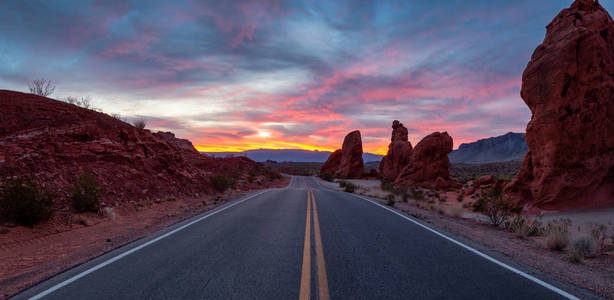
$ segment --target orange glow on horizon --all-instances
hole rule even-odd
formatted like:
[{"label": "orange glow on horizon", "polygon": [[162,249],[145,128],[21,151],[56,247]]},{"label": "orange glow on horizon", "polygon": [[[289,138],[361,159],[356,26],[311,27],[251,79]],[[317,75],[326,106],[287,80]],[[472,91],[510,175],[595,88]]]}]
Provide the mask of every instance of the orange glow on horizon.
[{"label": "orange glow on horizon", "polygon": [[[216,145],[194,144],[195,148],[199,151],[206,152],[240,152],[248,150],[267,149],[297,149],[313,151],[328,151],[332,152],[341,147],[341,145],[337,148],[316,146],[304,144],[278,141],[272,141],[267,143],[258,143],[242,145]],[[387,146],[381,147],[372,146],[370,147],[364,147],[363,151],[374,154],[385,155],[387,151]]]}]

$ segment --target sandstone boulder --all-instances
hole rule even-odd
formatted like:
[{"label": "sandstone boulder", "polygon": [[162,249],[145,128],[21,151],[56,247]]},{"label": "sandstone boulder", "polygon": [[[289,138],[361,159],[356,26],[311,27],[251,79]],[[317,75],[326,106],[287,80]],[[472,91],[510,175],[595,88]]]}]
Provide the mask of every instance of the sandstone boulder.
[{"label": "sandstone boulder", "polygon": [[529,207],[537,207],[545,209],[557,209],[592,206],[614,203],[614,24],[609,14],[596,0],[576,0],[570,7],[561,11],[547,27],[547,32],[543,43],[536,48],[522,76],[521,96],[532,112],[532,117],[526,129],[526,140],[530,150],[525,157],[520,171],[506,189],[506,194]]},{"label": "sandstone boulder", "polygon": [[387,155],[383,157],[379,165],[380,175],[383,179],[394,180],[399,175],[403,168],[409,164],[412,153],[412,146],[408,139],[408,130],[398,120],[394,120],[392,127],[393,128],[391,142],[389,145]]},{"label": "sandstone boulder", "polygon": [[333,177],[334,175],[339,168],[341,161],[342,153],[342,149],[337,149],[339,150],[334,151],[328,158],[326,162],[322,165],[320,172],[320,174]]},{"label": "sandstone boulder", "polygon": [[325,174],[337,178],[358,178],[362,177],[364,169],[364,163],[362,157],[363,151],[360,131],[357,130],[349,133],[345,138],[341,149],[336,151],[331,154],[321,169],[321,174]]},{"label": "sandstone boulder", "polygon": [[444,189],[459,187],[459,183],[452,179],[449,174],[449,168],[450,164],[447,154],[451,152],[453,148],[453,141],[451,136],[446,132],[434,132],[421,140],[416,146],[413,151],[410,163],[401,172],[395,181],[395,185],[419,185],[440,187]]}]

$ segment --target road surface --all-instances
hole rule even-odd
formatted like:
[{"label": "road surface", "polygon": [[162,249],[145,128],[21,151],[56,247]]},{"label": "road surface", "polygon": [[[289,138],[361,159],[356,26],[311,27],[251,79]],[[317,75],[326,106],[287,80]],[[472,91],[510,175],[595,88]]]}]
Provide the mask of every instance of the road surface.
[{"label": "road surface", "polygon": [[310,177],[294,177],[290,185],[283,189],[273,189],[253,194],[170,228],[150,238],[128,245],[44,282],[20,294],[16,298],[41,297],[45,299],[371,299],[560,299],[572,296],[560,289],[485,258],[474,250],[468,249],[376,204],[351,194],[329,190]]}]

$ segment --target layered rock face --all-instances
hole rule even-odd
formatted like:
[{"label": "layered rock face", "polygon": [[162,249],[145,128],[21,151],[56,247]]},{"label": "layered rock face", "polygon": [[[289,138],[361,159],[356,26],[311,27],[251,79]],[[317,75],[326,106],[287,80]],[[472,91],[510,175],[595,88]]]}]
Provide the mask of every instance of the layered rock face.
[{"label": "layered rock face", "polygon": [[264,178],[274,177],[270,170],[246,158],[217,159],[180,148],[168,135],[153,134],[148,130],[139,129],[107,115],[62,102],[30,94],[0,90],[0,177],[0,181],[8,177],[33,175],[37,182],[59,195],[58,204],[62,209],[67,207],[65,202],[66,188],[84,171],[89,171],[99,180],[105,191],[101,201],[110,206],[118,202],[137,201],[159,197],[202,194],[213,191],[209,179],[211,175],[222,174],[233,177],[239,182],[247,178],[248,169]]},{"label": "layered rock face", "polygon": [[450,162],[447,155],[453,150],[453,141],[451,136],[446,132],[434,132],[421,140],[413,150],[410,163],[404,168],[396,179],[394,184],[401,185],[415,185],[434,186],[437,188],[445,189],[458,187],[458,182],[450,178],[449,171]]},{"label": "layered rock face", "polygon": [[412,153],[412,146],[408,139],[408,130],[398,120],[394,120],[392,125],[393,131],[387,154],[382,159],[379,166],[380,176],[385,179],[394,180],[399,175],[403,168],[409,164]]},{"label": "layered rock face", "polygon": [[160,131],[155,134],[162,137],[179,148],[188,152],[199,154],[197,150],[189,140],[177,138],[174,133],[170,132],[162,132]]},{"label": "layered rock face", "polygon": [[562,10],[547,27],[546,37],[534,52],[523,74],[521,96],[532,112],[532,118],[527,126],[526,137],[530,150],[525,157],[520,172],[506,188],[506,193],[521,203],[545,209],[557,209],[590,206],[614,203],[614,24],[607,11],[595,0],[577,0],[567,9]]},{"label": "layered rock face", "polygon": [[328,159],[322,167],[320,173],[328,175],[337,178],[359,178],[363,175],[364,167],[364,163],[362,157],[363,151],[360,131],[357,130],[349,133],[345,138],[341,149],[334,152],[330,155]]}]

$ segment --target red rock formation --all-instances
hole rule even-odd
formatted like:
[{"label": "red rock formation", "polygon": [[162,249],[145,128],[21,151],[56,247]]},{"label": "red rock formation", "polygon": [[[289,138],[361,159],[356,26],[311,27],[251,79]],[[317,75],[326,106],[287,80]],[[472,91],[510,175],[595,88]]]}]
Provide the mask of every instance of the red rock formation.
[{"label": "red rock formation", "polygon": [[383,157],[379,165],[380,175],[383,179],[394,180],[399,175],[403,168],[409,164],[412,153],[412,146],[408,139],[408,130],[398,120],[394,120],[392,126],[393,130],[391,140],[388,150],[387,155]]},{"label": "red rock formation", "polygon": [[186,151],[198,154],[200,153],[197,150],[189,140],[176,138],[174,133],[170,132],[162,132],[160,131],[155,134],[162,137],[179,148]]},{"label": "red rock formation", "polygon": [[339,168],[341,161],[342,154],[342,150],[338,149],[333,152],[328,158],[326,162],[322,165],[320,172],[320,174],[332,177],[336,172]]},{"label": "red rock formation", "polygon": [[106,189],[101,201],[109,205],[124,202],[183,195],[190,196],[212,192],[209,176],[219,174],[230,176],[238,181],[237,187],[241,186],[249,171],[265,178],[274,177],[270,170],[257,163],[245,158],[218,159],[183,150],[166,138],[144,129],[139,129],[104,114],[62,102],[30,94],[0,90],[0,176],[0,180],[10,176],[28,176],[32,174],[39,183],[59,195],[58,206],[63,210],[66,206],[66,187],[73,183],[76,177],[86,170],[91,171]]},{"label": "red rock formation", "polygon": [[344,139],[343,145],[341,150],[337,150],[330,155],[326,162],[322,167],[320,173],[328,175],[337,178],[358,178],[362,177],[364,169],[364,163],[362,157],[363,151],[360,131],[356,130],[357,131],[350,132]]},{"label": "red rock formation", "polygon": [[395,181],[395,185],[416,185],[429,186],[444,189],[455,188],[459,186],[458,182],[452,179],[449,174],[449,168],[450,164],[447,154],[453,150],[453,139],[445,132],[435,132],[422,139],[415,147],[412,155],[410,164],[403,169]]},{"label": "red rock formation", "polygon": [[614,203],[614,24],[609,14],[597,1],[577,0],[567,9],[562,10],[547,27],[547,32],[543,43],[536,48],[523,74],[521,96],[532,112],[532,118],[527,126],[526,139],[530,149],[518,174],[506,189],[506,193],[521,203],[545,209],[557,209]]}]

